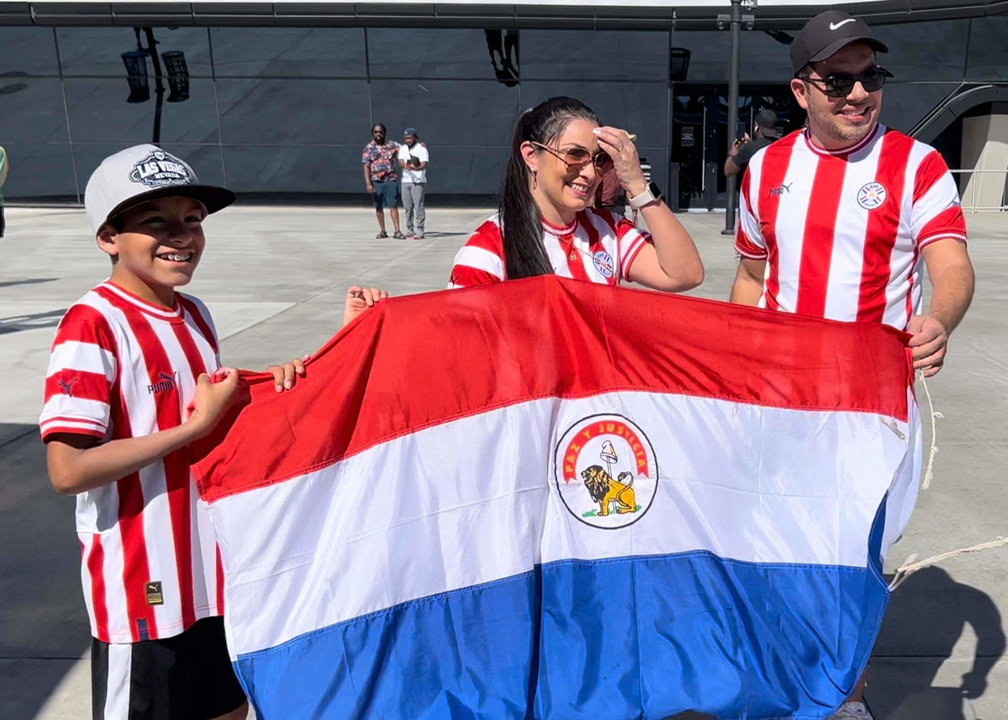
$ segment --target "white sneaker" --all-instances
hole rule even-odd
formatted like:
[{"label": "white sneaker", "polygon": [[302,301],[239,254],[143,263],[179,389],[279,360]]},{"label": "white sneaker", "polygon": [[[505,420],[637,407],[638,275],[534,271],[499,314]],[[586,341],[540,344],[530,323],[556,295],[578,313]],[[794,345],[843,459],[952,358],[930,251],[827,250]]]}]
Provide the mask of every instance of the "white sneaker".
[{"label": "white sneaker", "polygon": [[850,701],[843,704],[829,720],[875,720],[863,702],[855,701]]}]

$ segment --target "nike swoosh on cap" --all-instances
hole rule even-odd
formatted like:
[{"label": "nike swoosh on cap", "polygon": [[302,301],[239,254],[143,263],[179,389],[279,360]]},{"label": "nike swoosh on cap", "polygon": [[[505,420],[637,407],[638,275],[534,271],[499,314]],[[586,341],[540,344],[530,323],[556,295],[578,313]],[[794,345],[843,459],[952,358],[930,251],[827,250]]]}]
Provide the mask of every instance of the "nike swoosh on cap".
[{"label": "nike swoosh on cap", "polygon": [[834,31],[845,24],[853,22],[857,19],[854,18],[849,18],[844,20],[837,23],[829,23],[829,30]]}]

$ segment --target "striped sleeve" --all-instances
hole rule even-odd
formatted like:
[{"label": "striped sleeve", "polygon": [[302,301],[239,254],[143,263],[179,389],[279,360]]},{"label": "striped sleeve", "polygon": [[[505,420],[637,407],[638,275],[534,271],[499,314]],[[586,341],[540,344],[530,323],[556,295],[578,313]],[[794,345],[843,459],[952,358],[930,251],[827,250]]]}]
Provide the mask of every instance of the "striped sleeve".
[{"label": "striped sleeve", "polygon": [[649,244],[653,245],[653,239],[650,233],[641,230],[624,216],[615,221],[615,231],[619,256],[621,279],[630,280],[629,275],[632,264],[642,249]]},{"label": "striped sleeve", "polygon": [[737,227],[735,249],[742,257],[764,260],[769,256],[764,239],[760,230],[760,224],[755,215],[750,197],[752,186],[752,162],[743,174],[739,197],[739,221]]},{"label": "striped sleeve", "polygon": [[932,149],[924,158],[916,170],[914,179],[913,200],[910,222],[912,236],[919,248],[939,239],[949,237],[966,242],[966,225],[955,181],[942,157],[937,151]]},{"label": "striped sleeve", "polygon": [[44,404],[39,423],[43,441],[55,433],[81,434],[101,438],[105,437],[109,426],[110,412],[110,399],[118,368],[114,335],[106,318],[95,308],[81,304],[72,306],[60,323],[51,351],[44,391]]},{"label": "striped sleeve", "polygon": [[505,274],[504,257],[501,232],[493,217],[480,224],[456,255],[450,275],[449,288],[462,288],[496,283],[503,281]]}]

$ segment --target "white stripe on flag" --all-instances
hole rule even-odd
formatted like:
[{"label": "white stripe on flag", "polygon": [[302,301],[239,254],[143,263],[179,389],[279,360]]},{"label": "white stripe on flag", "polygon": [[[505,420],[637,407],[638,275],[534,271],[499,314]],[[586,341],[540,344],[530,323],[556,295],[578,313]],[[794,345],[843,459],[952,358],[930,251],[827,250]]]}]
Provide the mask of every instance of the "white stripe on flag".
[{"label": "white stripe on flag", "polygon": [[[686,396],[624,391],[576,400],[545,399],[518,404],[425,429],[381,444],[324,469],[277,484],[225,497],[210,506],[221,544],[228,584],[226,605],[232,618],[260,618],[256,622],[230,623],[229,649],[233,656],[275,646],[304,633],[419,598],[521,574],[537,564],[575,558],[592,560],[706,550],[724,558],[748,562],[865,567],[871,522],[892,481],[900,487],[913,483],[909,471],[901,466],[909,444],[919,440],[905,424],[868,413],[789,410]],[[594,506],[579,478],[568,484],[556,479],[552,461],[565,429],[597,413],[620,413],[641,429],[653,447],[659,470],[654,502],[625,533],[601,532],[571,515],[561,498],[560,483],[589,509]],[[646,503],[647,480],[637,482],[638,504]],[[541,429],[557,427],[552,439]]]}]

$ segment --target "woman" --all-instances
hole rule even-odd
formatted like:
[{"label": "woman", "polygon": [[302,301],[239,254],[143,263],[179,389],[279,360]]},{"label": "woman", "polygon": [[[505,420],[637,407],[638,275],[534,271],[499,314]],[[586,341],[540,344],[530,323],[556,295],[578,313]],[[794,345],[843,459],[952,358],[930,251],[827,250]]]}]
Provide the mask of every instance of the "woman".
[{"label": "woman", "polygon": [[[624,130],[599,124],[598,116],[579,100],[556,96],[523,113],[516,126],[508,162],[499,212],[477,228],[456,256],[449,287],[466,287],[549,273],[615,286],[623,278],[661,291],[682,291],[701,284],[704,274],[702,262],[690,236],[663,202],[651,199],[634,144]],[[588,207],[605,172],[615,172],[631,203],[638,205],[651,233],[642,232],[626,219],[615,219],[610,212]]]}]

